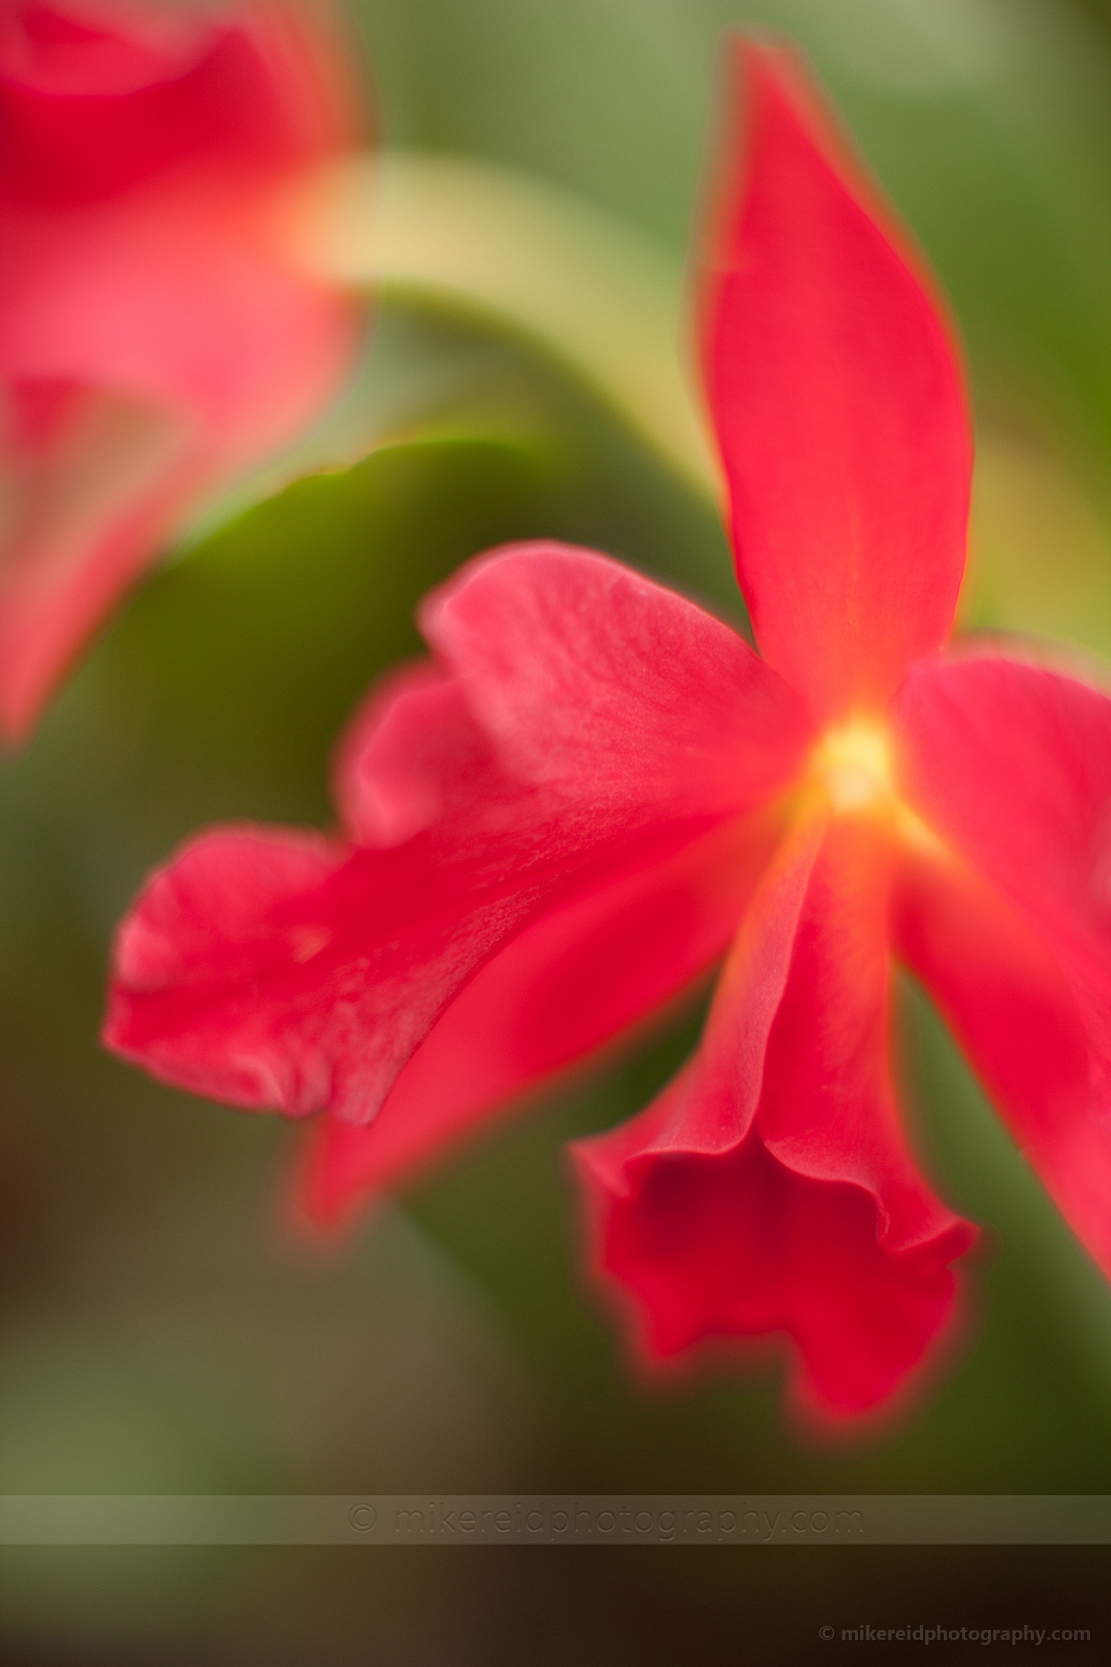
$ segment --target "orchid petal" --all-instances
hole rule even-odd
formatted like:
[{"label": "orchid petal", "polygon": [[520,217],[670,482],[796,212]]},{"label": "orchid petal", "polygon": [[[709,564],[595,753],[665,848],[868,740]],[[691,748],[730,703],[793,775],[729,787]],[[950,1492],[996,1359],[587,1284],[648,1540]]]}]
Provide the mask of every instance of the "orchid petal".
[{"label": "orchid petal", "polygon": [[578,1144],[575,1151],[593,1220],[598,1270],[623,1288],[640,1346],[650,1359],[665,1360],[706,1341],[787,1333],[795,1350],[793,1393],[801,1407],[834,1419],[862,1412],[899,1390],[950,1321],[955,1291],[949,1263],[970,1245],[974,1232],[937,1202],[917,1173],[899,1125],[888,1065],[888,971],[885,942],[887,867],[873,834],[856,824],[804,824],[773,865],[746,919],[709,1020],[702,1052],[650,1109],[613,1133]]},{"label": "orchid petal", "polygon": [[354,842],[378,847],[398,844],[450,814],[468,811],[476,800],[520,791],[520,784],[508,784],[490,741],[474,721],[459,681],[429,661],[416,662],[378,682],[347,727],[337,752],[332,790],[343,822]]},{"label": "orchid petal", "polygon": [[[762,653],[822,719],[884,705],[911,661],[941,645],[949,629],[963,572],[971,461],[969,424],[956,354],[936,298],[828,116],[796,58],[780,48],[738,46],[729,67],[729,127],[721,147],[724,175],[714,200],[702,286],[702,331],[706,390],[729,484],[738,574]],[[747,96],[746,143],[738,141],[736,107]]]},{"label": "orchid petal", "polygon": [[152,879],[117,934],[114,985],[104,1039],[123,1056],[142,1062],[154,1075],[199,1093],[250,1109],[279,1106],[299,1116],[326,1104],[332,1092],[332,1063],[324,1046],[322,1018],[304,1001],[303,992],[316,970],[311,963],[330,935],[320,906],[313,914],[295,904],[316,897],[341,868],[343,855],[321,837],[247,827],[222,829],[196,839]]},{"label": "orchid petal", "polygon": [[778,819],[759,814],[714,830],[665,862],[636,867],[608,885],[545,916],[502,950],[456,997],[401,1074],[373,1125],[357,1128],[332,1115],[314,1128],[300,1183],[303,1207],[319,1224],[332,1224],[517,1107],[524,1092],[590,1054],[680,992],[726,951],[776,835]]},{"label": "orchid petal", "polygon": [[797,698],[732,629],[677,594],[595,552],[549,543],[510,546],[473,563],[423,604],[421,629],[443,663],[460,677],[468,703],[509,767],[524,778],[576,793],[587,793],[599,812],[619,807],[638,819],[740,812],[768,798],[795,775],[810,731]]},{"label": "orchid petal", "polygon": [[0,727],[12,739],[24,733],[86,635],[195,506],[217,484],[293,436],[337,388],[358,339],[358,313],[338,292],[298,269],[282,245],[275,196],[291,179],[352,142],[351,95],[329,32],[280,0],[244,0],[221,14],[151,26],[147,9],[101,0],[93,9],[20,0],[0,31],[0,106],[10,155],[0,193]]},{"label": "orchid petal", "polygon": [[218,829],[197,839],[151,879],[119,932],[111,1005],[104,1035],[109,1046],[168,1081],[243,1107],[274,1107],[296,1117],[327,1107],[354,1123],[374,1118],[401,1069],[458,990],[543,907],[552,907],[576,883],[587,889],[607,872],[588,837],[564,843],[554,857],[556,827],[525,804],[516,823],[475,850],[466,829],[424,836],[385,850],[332,848],[317,838],[246,828]]},{"label": "orchid petal", "polygon": [[248,829],[217,830],[197,839],[151,880],[119,933],[112,1001],[104,1037],[111,1047],[169,1081],[247,1107],[274,1107],[296,1117],[327,1107],[355,1123],[374,1117],[400,1070],[458,989],[523,923],[566,874],[519,874],[498,884],[459,847],[439,863],[429,852],[427,838],[381,851],[328,847],[316,838]]},{"label": "orchid petal", "polygon": [[1111,1274],[1111,1015],[1111,698],[1058,671],[997,656],[979,656],[915,668],[894,709],[905,793],[938,841],[908,848],[901,885],[898,950],[934,994],[1001,1111],[1072,1227],[1107,1273]]},{"label": "orchid petal", "polygon": [[[448,1005],[479,970],[538,916],[637,871],[666,862],[731,818],[679,806],[671,819],[643,817],[628,796],[597,804],[591,782],[527,783],[510,774],[469,713],[469,687],[434,668],[415,668],[391,679],[356,718],[339,758],[340,800],[352,831],[376,845],[344,846],[249,829],[214,831],[188,846],[149,882],[120,933],[112,1005],[105,1034],[109,1045],[169,1080],[238,1104],[276,1106],[295,1116],[327,1106],[347,1121],[365,1124],[376,1115],[403,1067]],[[328,852],[306,869],[304,851]],[[663,994],[676,987],[664,973]],[[706,963],[696,955],[691,977]]]}]

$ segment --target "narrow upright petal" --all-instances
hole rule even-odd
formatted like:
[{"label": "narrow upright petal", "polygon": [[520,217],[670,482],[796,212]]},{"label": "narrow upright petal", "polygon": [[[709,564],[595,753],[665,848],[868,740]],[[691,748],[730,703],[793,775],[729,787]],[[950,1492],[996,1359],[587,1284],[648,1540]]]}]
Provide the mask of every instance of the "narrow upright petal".
[{"label": "narrow upright petal", "polygon": [[955,1292],[950,1262],[969,1246],[974,1233],[939,1204],[920,1177],[905,1144],[888,1072],[888,967],[885,936],[887,880],[883,844],[866,825],[804,825],[770,869],[727,965],[699,1056],[645,1113],[612,1133],[579,1144],[576,1152],[593,1219],[599,1270],[628,1292],[636,1335],[649,1358],[667,1359],[702,1343],[785,1335],[792,1345],[794,1398],[809,1413],[836,1418],[864,1412],[901,1388],[950,1319]]},{"label": "narrow upright petal", "polygon": [[706,392],[729,489],[738,574],[762,653],[823,720],[885,704],[911,661],[941,645],[948,633],[964,566],[972,446],[960,371],[938,301],[795,60],[785,49],[738,45],[729,64],[726,120],[701,282],[701,324]]},{"label": "narrow upright petal", "polygon": [[1111,1275],[1111,698],[1060,672],[996,655],[980,655],[915,668],[896,704],[896,727],[906,794],[940,843],[910,848],[902,864],[897,949],[933,993],[1000,1110],[1069,1223],[1107,1274]]},{"label": "narrow upright petal", "polygon": [[13,739],[24,733],[82,641],[202,496],[297,432],[337,388],[357,342],[358,316],[346,298],[295,269],[279,243],[274,194],[300,172],[354,142],[353,95],[324,11],[278,0],[235,0],[203,10],[139,0],[11,0],[0,21],[0,110],[7,160],[0,186],[0,483],[5,509],[0,552],[0,730]]}]

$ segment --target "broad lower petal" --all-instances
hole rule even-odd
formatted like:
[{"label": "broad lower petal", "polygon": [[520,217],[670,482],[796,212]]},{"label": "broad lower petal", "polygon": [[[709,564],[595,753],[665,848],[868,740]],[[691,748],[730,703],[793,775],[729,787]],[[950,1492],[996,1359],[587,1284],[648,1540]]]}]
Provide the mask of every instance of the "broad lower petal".
[{"label": "broad lower petal", "polygon": [[274,1107],[297,1117],[329,1106],[339,1117],[363,1123],[375,1115],[399,1072],[457,990],[527,921],[537,902],[566,876],[548,873],[489,887],[458,850],[452,863],[421,839],[382,852],[330,846],[318,837],[247,828],[220,830],[202,836],[153,877],[119,933],[111,1006],[105,1032],[108,1045],[170,1082],[248,1108]]},{"label": "broad lower petal", "polygon": [[[122,931],[108,1043],[165,1077],[242,1104],[275,1104],[296,1115],[323,1106],[350,1123],[370,1123],[419,1045],[472,979],[528,929],[583,900],[582,929],[600,941],[617,934],[606,964],[625,988],[598,986],[576,1024],[551,1025],[543,1006],[548,961],[569,962],[584,990],[598,978],[552,926],[553,938],[505,963],[522,996],[513,1026],[484,1027],[471,1010],[469,1042],[491,1055],[435,1107],[388,1121],[380,1161],[360,1167],[360,1187],[412,1163],[493,1104],[594,1046],[687,982],[716,955],[751,880],[750,862],[721,878],[709,862],[682,854],[719,834],[726,851],[750,807],[787,778],[807,737],[796,700],[733,633],[681,599],[600,557],[546,546],[477,562],[429,611],[430,634],[446,665],[408,667],[373,693],[339,748],[336,774],[340,810],[355,841],[321,880],[257,897],[249,835],[215,833],[186,848],[148,887]],[[276,1065],[284,1036],[312,1038],[314,1071],[298,1068],[292,1089]],[[222,942],[224,895],[242,882],[247,926]],[[423,1070],[431,1090],[457,1053],[451,1024]],[[235,1088],[252,1048],[265,1062],[252,1089]],[[491,976],[499,1002],[509,999],[504,968]],[[202,955],[186,923],[190,910],[201,925]],[[151,980],[144,969],[153,943],[161,973]],[[541,1004],[526,1015],[525,990],[537,985]],[[545,628],[537,617],[542,596],[555,609]],[[771,739],[762,741],[755,726],[766,717]]]},{"label": "broad lower petal", "polygon": [[502,950],[455,998],[403,1071],[373,1125],[357,1128],[332,1115],[315,1125],[299,1176],[299,1204],[322,1226],[335,1223],[519,1106],[521,1095],[566,1066],[576,1064],[679,993],[724,954],[781,829],[778,817],[758,814],[709,833],[669,860],[651,864],[550,913]]},{"label": "broad lower petal", "polygon": [[942,644],[949,631],[964,566],[971,457],[969,422],[956,350],[932,288],[793,53],[750,44],[735,47],[728,68],[727,107],[701,283],[701,327],[706,392],[729,488],[738,573],[762,653],[823,721],[860,708],[881,709],[911,661]]},{"label": "broad lower petal", "polygon": [[820,823],[805,827],[769,872],[730,957],[700,1054],[652,1107],[621,1129],[577,1146],[576,1155],[587,1195],[598,1271],[621,1291],[641,1351],[658,1362],[702,1344],[784,1335],[791,1341],[794,1400],[809,1413],[834,1420],[872,1409],[904,1387],[951,1320],[956,1286],[949,1264],[971,1244],[974,1231],[939,1204],[918,1174],[900,1125],[888,1062],[887,856],[879,835],[851,818],[823,833]]},{"label": "broad lower petal", "polygon": [[[215,830],[188,845],[150,881],[120,931],[106,1042],[167,1080],[242,1106],[274,1106],[296,1116],[327,1107],[343,1120],[366,1124],[377,1114],[399,1073],[448,1005],[488,961],[535,921],[626,877],[671,860],[724,822],[704,815],[646,821],[622,805],[597,807],[590,795],[515,780],[484,747],[455,685],[434,670],[391,680],[376,710],[358,717],[339,769],[347,818],[363,833],[376,815],[379,845],[330,844],[315,836],[256,829]],[[667,964],[658,968],[664,998],[675,987]]]},{"label": "broad lower petal", "polygon": [[900,881],[899,950],[937,999],[993,1099],[1065,1216],[1105,1272],[1111,1275],[1111,698],[1060,671],[995,655],[980,655],[915,668],[897,702],[895,716],[904,792],[937,839],[908,847]]},{"label": "broad lower petal", "polygon": [[468,704],[510,768],[525,778],[589,796],[606,813],[618,805],[637,818],[663,814],[734,813],[761,803],[794,776],[811,732],[799,701],[734,631],[692,602],[596,552],[550,543],[508,546],[474,562],[426,601],[421,610],[421,628],[440,661],[460,679]]}]

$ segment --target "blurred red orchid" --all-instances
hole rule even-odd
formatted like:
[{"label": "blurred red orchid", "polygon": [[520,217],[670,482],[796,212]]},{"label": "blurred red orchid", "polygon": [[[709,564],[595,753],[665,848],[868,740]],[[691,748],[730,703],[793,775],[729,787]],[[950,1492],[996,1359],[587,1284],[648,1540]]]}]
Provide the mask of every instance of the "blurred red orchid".
[{"label": "blurred red orchid", "polygon": [[593,552],[552,545],[515,546],[477,560],[424,604],[420,623],[436,657],[376,691],[343,743],[336,782],[343,838],[239,827],[203,834],[153,878],[120,932],[107,1042],[160,1077],[244,1107],[278,1107],[297,1117],[327,1107],[309,1173],[309,1207],[324,1221],[401,1178],[535,1083],[617,1034],[725,957],[699,1053],[653,1105],[621,1128],[576,1145],[599,1271],[621,1298],[643,1355],[661,1362],[714,1339],[789,1338],[795,1403],[824,1418],[845,1418],[885,1402],[905,1385],[950,1325],[957,1290],[952,1265],[976,1236],[931,1193],[909,1148],[891,1076],[890,991],[894,961],[910,967],[932,994],[1077,1235],[1111,1274],[1111,883],[1111,700],[1073,677],[989,645],[944,651],[964,566],[971,444],[958,359],[929,284],[786,51],[747,45],[733,59],[733,104],[745,85],[745,128],[729,130],[700,289],[705,382],[728,482],[739,577],[763,657],[698,606]]},{"label": "blurred red orchid", "polygon": [[0,176],[0,469],[5,487],[0,538],[0,730],[11,740],[24,734],[82,641],[192,506],[222,480],[292,437],[338,386],[357,339],[358,319],[347,300],[296,269],[282,245],[274,205],[278,189],[355,141],[356,109],[329,14],[303,0],[227,0],[206,6],[159,0],[0,0],[0,104],[5,160]]}]

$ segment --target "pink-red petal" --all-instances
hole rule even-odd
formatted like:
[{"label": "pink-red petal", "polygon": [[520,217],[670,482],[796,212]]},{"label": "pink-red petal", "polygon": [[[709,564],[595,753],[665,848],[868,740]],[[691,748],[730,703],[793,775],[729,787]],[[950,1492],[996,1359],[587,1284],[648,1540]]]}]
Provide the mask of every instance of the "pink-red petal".
[{"label": "pink-red petal", "polygon": [[860,824],[841,822],[824,834],[820,824],[804,825],[774,865],[743,926],[709,1020],[702,1052],[649,1110],[612,1134],[579,1144],[575,1151],[587,1195],[598,1270],[622,1292],[640,1349],[652,1360],[671,1358],[701,1343],[785,1334],[793,1344],[793,1397],[807,1411],[830,1419],[858,1414],[885,1401],[903,1387],[950,1320],[956,1290],[950,1264],[972,1241],[973,1231],[938,1203],[922,1180],[906,1147],[888,1074],[887,862],[881,841]]},{"label": "pink-red petal", "polygon": [[911,846],[904,860],[896,919],[899,952],[934,994],[991,1095],[1072,1227],[1107,1274],[1111,1269],[1111,699],[1055,669],[984,654],[915,668],[896,704],[895,720],[904,791],[941,843]]},{"label": "pink-red petal", "polygon": [[[395,677],[357,720],[339,763],[344,808],[357,833],[380,834],[379,844],[328,846],[313,837],[256,830],[216,830],[189,845],[148,883],[121,930],[106,1039],[109,1045],[170,1081],[238,1104],[275,1106],[297,1116],[327,1106],[342,1119],[363,1124],[374,1118],[404,1065],[444,1010],[478,971],[537,918],[648,868],[666,863],[727,819],[705,815],[647,818],[637,802],[596,806],[588,788],[521,782],[504,771],[482,739],[456,684],[432,668]],[[303,851],[324,852],[317,868],[305,867]],[[666,967],[658,969],[664,996],[673,990]]]},{"label": "pink-red petal", "polygon": [[706,392],[729,488],[738,573],[762,653],[822,720],[885,704],[910,662],[941,645],[948,633],[964,566],[971,444],[962,379],[952,341],[929,284],[825,111],[798,60],[784,49],[750,44],[736,46],[728,67],[728,108],[701,282],[701,328]]},{"label": "pink-red petal", "polygon": [[509,546],[472,563],[424,603],[421,628],[441,662],[459,677],[469,705],[509,768],[523,777],[590,800],[604,816],[618,807],[635,819],[740,812],[763,802],[795,775],[810,731],[798,699],[733,630],[690,601],[594,551],[549,543]]},{"label": "pink-red petal", "polygon": [[401,1069],[460,987],[540,910],[578,883],[587,888],[608,865],[582,845],[549,859],[557,827],[525,812],[518,827],[471,850],[466,829],[445,838],[426,835],[390,849],[334,848],[311,836],[247,829],[218,830],[201,836],[153,876],[120,930],[105,1041],[115,1050],[179,1086],[248,1107],[271,1106],[296,1117],[326,1107],[354,1123],[373,1119]]},{"label": "pink-red petal", "polygon": [[317,836],[245,827],[224,829],[198,838],[153,878],[117,933],[115,975],[104,1040],[119,1053],[178,1086],[249,1109],[280,1106],[292,1115],[302,1115],[328,1103],[333,1091],[334,1051],[326,1034],[328,1014],[305,996],[317,981],[313,960],[327,944],[326,887],[342,869],[345,852]]},{"label": "pink-red petal", "polygon": [[13,739],[25,731],[84,638],[196,503],[224,479],[291,438],[333,393],[351,360],[360,324],[349,302],[298,270],[280,244],[273,200],[298,172],[353,142],[353,100],[336,42],[322,20],[280,0],[246,0],[175,26],[155,27],[144,8],[105,2],[91,9],[26,3],[8,9],[0,39],[0,112],[9,152],[0,192],[0,476],[8,509],[0,560],[0,729]]},{"label": "pink-red petal", "polygon": [[375,684],[349,724],[336,751],[332,790],[343,823],[355,843],[382,847],[403,842],[421,830],[453,814],[467,813],[475,803],[520,791],[520,784],[509,781],[487,736],[475,722],[458,680],[431,662],[414,662]]},{"label": "pink-red petal", "polygon": [[[401,1120],[412,1124],[389,1165],[413,1162],[451,1130],[602,1040],[684,985],[717,953],[751,878],[751,861],[718,855],[737,870],[722,878],[706,851],[748,849],[753,837],[732,830],[747,806],[790,773],[806,736],[796,701],[733,632],[685,601],[591,553],[540,546],[478,561],[425,611],[431,638],[450,669],[418,665],[393,676],[369,698],[338,751],[336,793],[354,846],[335,849],[328,872],[258,893],[251,848],[285,836],[216,832],[190,845],[148,885],[122,931],[107,1041],[167,1078],[240,1103],[270,1103],[297,1114],[325,1105],[350,1123],[369,1123],[432,1026],[473,978],[531,925],[578,904],[581,928],[605,944],[611,971],[627,988],[602,989],[578,1026],[548,1025],[541,1006],[530,1030],[522,1005],[504,1061],[471,1070],[472,1086]],[[540,986],[571,948],[557,923],[507,960],[521,988]],[[266,1059],[266,1089],[235,1090],[246,1052]],[[284,1077],[274,1062],[287,1044],[294,1063]],[[447,1057],[459,1054],[448,1024]]]},{"label": "pink-red petal", "polygon": [[504,840],[498,860],[488,849],[472,859],[464,838],[449,848],[423,837],[383,851],[328,846],[319,837],[233,828],[202,835],[153,877],[121,929],[105,1040],[118,1052],[182,1087],[250,1107],[271,1106],[296,1117],[326,1107],[354,1123],[373,1119],[402,1067],[459,988],[569,880],[569,865],[533,862],[519,852],[515,872]]},{"label": "pink-red petal", "polygon": [[0,92],[5,118],[5,165],[0,183],[0,201],[42,208],[106,200],[158,176],[204,168],[272,176],[329,157],[356,139],[359,124],[340,24],[328,0],[223,0],[201,7],[150,0],[6,0],[0,15]]},{"label": "pink-red petal", "polygon": [[401,1074],[373,1125],[358,1128],[330,1115],[313,1128],[300,1179],[301,1206],[316,1223],[330,1226],[473,1136],[520,1103],[521,1095],[566,1066],[576,1064],[683,990],[725,952],[777,834],[778,818],[759,813],[706,834],[671,859],[639,868],[542,918],[502,950],[456,997]]}]

